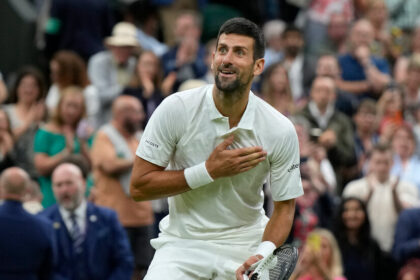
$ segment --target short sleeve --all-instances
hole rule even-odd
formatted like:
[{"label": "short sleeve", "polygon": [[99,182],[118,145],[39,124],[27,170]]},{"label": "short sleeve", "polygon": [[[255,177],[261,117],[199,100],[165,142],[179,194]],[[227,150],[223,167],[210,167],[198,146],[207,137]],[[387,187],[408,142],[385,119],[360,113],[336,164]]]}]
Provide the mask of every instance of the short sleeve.
[{"label": "short sleeve", "polygon": [[300,159],[297,134],[291,124],[284,133],[282,141],[279,141],[274,150],[271,161],[270,180],[270,184],[272,195],[274,201],[281,201],[295,198],[303,194],[303,190],[300,175]]},{"label": "short sleeve", "polygon": [[184,108],[184,105],[179,96],[172,95],[163,100],[163,101],[154,112],[151,117],[142,136],[136,152],[136,155],[147,161],[160,166],[165,167],[168,165],[184,128],[184,121],[187,108]]},{"label": "short sleeve", "polygon": [[38,129],[35,135],[34,140],[34,152],[37,153],[43,153],[48,154],[50,149],[49,150],[50,144],[49,137],[48,133],[44,130],[42,129]]},{"label": "short sleeve", "polygon": [[390,75],[390,68],[387,62],[385,61],[387,60],[381,59],[376,59],[375,62],[376,66],[381,73],[382,71],[382,73]]},{"label": "short sleeve", "polygon": [[355,197],[365,200],[368,193],[367,192],[368,188],[367,184],[363,184],[359,183],[362,181],[358,180],[356,181],[351,182],[347,185],[346,185],[343,191],[342,195],[344,198],[351,197]]}]

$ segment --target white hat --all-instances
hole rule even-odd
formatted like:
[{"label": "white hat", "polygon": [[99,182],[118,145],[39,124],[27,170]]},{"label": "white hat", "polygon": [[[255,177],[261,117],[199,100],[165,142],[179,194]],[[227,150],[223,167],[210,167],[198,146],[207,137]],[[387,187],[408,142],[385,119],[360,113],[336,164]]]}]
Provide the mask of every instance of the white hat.
[{"label": "white hat", "polygon": [[121,22],[116,24],[113,28],[112,32],[112,36],[106,38],[104,43],[110,46],[126,46],[139,47],[140,45],[137,38],[137,33],[136,28],[133,24],[126,22]]}]

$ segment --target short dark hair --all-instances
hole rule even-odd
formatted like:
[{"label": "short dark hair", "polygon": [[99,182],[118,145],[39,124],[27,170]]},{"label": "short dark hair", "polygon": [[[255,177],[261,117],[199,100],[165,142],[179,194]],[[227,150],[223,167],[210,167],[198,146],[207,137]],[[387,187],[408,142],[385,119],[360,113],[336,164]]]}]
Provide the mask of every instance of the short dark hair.
[{"label": "short dark hair", "polygon": [[8,102],[6,103],[17,103],[18,101],[18,88],[21,82],[25,77],[29,76],[33,77],[36,81],[36,82],[39,92],[37,99],[37,101],[41,101],[40,100],[45,98],[47,89],[44,77],[41,71],[37,68],[33,66],[23,66],[25,67],[21,68],[17,74],[16,80],[14,82],[8,98]]},{"label": "short dark hair", "polygon": [[301,36],[303,36],[303,33],[301,29],[300,29],[296,26],[292,24],[288,24],[282,34],[283,39],[284,38],[291,33],[297,33]]},{"label": "short dark hair", "polygon": [[377,113],[377,105],[375,101],[372,99],[368,98],[366,99],[365,99],[358,105],[356,114],[362,111],[370,113],[376,115]]},{"label": "short dark hair", "polygon": [[374,153],[382,153],[380,154],[387,153],[391,153],[392,155],[392,150],[391,146],[387,143],[381,142],[377,142],[379,143],[375,144],[371,150],[368,155],[368,158],[371,158]]},{"label": "short dark hair", "polygon": [[259,27],[253,22],[247,19],[240,17],[236,17],[226,21],[221,27],[218,33],[216,47],[218,43],[219,37],[223,34],[236,34],[245,36],[250,37],[254,39],[254,50],[253,55],[254,61],[258,59],[263,58],[265,53],[265,41],[263,33]]}]

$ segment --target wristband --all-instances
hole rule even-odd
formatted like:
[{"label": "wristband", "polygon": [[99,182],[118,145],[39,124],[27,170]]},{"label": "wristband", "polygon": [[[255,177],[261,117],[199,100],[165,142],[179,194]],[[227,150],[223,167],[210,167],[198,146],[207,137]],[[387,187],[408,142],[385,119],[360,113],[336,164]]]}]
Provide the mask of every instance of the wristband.
[{"label": "wristband", "polygon": [[214,181],[212,177],[209,174],[206,168],[205,163],[206,162],[203,162],[199,164],[185,169],[184,171],[184,175],[188,185],[191,189],[195,189],[202,186],[206,185]]},{"label": "wristband", "polygon": [[276,245],[273,242],[269,241],[262,241],[264,242],[260,243],[255,253],[255,255],[262,255],[264,258],[271,254],[276,249]]}]

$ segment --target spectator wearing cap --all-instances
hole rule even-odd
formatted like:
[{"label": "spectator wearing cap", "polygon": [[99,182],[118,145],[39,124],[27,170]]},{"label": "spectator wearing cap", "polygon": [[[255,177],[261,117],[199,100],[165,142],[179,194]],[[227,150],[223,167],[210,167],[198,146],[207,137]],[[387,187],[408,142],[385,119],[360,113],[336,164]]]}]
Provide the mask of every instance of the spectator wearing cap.
[{"label": "spectator wearing cap", "polygon": [[107,50],[97,53],[89,60],[88,67],[88,75],[93,85],[97,88],[100,104],[100,112],[97,117],[101,122],[98,127],[111,119],[111,105],[113,101],[122,91],[128,85],[136,67],[136,51],[140,46],[137,39],[137,32],[136,28],[133,24],[125,22],[120,22],[114,26],[111,36],[105,39],[105,43]]}]

